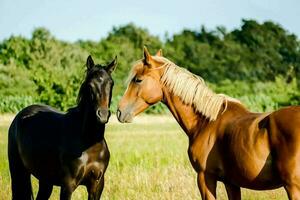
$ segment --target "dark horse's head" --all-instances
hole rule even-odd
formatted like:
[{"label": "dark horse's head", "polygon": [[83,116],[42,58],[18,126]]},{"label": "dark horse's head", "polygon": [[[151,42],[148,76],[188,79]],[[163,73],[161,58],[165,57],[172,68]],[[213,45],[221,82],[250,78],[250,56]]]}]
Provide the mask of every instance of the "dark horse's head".
[{"label": "dark horse's head", "polygon": [[78,106],[87,106],[90,111],[95,113],[98,122],[103,123],[107,123],[110,116],[110,110],[109,110],[111,99],[112,94],[112,90],[114,83],[111,74],[114,70],[117,64],[117,57],[109,64],[105,66],[95,64],[91,56],[88,56],[86,64],[87,70],[85,79],[80,89],[78,99]]}]

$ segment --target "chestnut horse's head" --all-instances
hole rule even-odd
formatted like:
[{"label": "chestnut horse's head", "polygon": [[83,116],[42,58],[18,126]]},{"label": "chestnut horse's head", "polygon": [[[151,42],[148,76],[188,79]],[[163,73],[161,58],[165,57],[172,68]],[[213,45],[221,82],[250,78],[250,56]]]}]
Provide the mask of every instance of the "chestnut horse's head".
[{"label": "chestnut horse's head", "polygon": [[129,77],[129,83],[126,91],[119,103],[117,114],[119,121],[123,123],[132,121],[133,117],[140,113],[150,106],[162,100],[163,96],[162,85],[160,79],[163,73],[163,67],[165,63],[164,59],[163,59],[161,50],[159,50],[155,56],[151,56],[147,49],[144,46],[144,58],[136,62]]}]

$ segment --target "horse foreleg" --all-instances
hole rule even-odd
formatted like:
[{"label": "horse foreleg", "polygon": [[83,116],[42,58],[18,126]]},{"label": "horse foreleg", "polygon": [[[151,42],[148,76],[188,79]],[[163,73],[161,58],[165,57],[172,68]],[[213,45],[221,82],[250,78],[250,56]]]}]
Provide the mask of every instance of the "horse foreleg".
[{"label": "horse foreleg", "polygon": [[53,187],[53,185],[45,183],[40,181],[39,184],[39,188],[36,200],[48,200],[51,195]]},{"label": "horse foreleg", "polygon": [[88,194],[88,200],[99,200],[101,196],[104,186],[104,176],[103,176],[98,180],[94,180],[91,184],[87,186]]},{"label": "horse foreleg", "polygon": [[67,183],[61,186],[60,196],[60,200],[71,200],[72,193],[73,193],[77,186],[74,185],[76,184]]},{"label": "horse foreleg", "polygon": [[241,200],[241,191],[240,187],[230,184],[226,183],[225,186],[227,194],[229,200]]},{"label": "horse foreleg", "polygon": [[217,183],[216,179],[212,176],[208,175],[203,172],[199,172],[201,173],[198,173],[198,179],[197,177],[198,187],[199,189],[201,194],[202,200],[215,200],[216,198],[216,189]]}]

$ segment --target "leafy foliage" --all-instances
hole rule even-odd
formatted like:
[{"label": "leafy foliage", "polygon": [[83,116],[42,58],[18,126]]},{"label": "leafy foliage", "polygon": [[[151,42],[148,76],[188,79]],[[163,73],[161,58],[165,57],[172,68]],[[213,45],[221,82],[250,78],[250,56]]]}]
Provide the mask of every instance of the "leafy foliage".
[{"label": "leafy foliage", "polygon": [[[118,66],[113,75],[115,82],[112,105],[112,111],[116,110],[118,100],[123,93],[126,86],[125,81],[133,62],[142,57],[142,46],[147,45],[153,52],[160,48],[164,49],[164,55],[172,60],[180,66],[185,67],[192,72],[201,76],[207,81],[216,92],[224,93],[239,99],[251,109],[258,111],[272,110],[282,106],[300,104],[300,93],[298,88],[300,71],[300,43],[295,35],[289,33],[279,25],[269,21],[261,24],[253,20],[243,20],[241,27],[229,32],[223,27],[218,27],[214,30],[207,30],[204,26],[197,30],[185,30],[168,38],[164,42],[157,37],[150,34],[147,30],[131,24],[113,28],[106,38],[96,41],[79,41],[72,43],[57,40],[46,28],[38,28],[33,31],[31,39],[18,36],[12,36],[0,43],[0,112],[16,112],[27,105],[34,103],[44,103],[65,111],[69,107],[74,106],[78,90],[84,75],[85,69],[84,65],[86,57],[91,54],[98,63],[105,64],[113,59],[116,54],[118,58]],[[152,113],[165,113],[166,107],[159,104],[146,111]]]}]

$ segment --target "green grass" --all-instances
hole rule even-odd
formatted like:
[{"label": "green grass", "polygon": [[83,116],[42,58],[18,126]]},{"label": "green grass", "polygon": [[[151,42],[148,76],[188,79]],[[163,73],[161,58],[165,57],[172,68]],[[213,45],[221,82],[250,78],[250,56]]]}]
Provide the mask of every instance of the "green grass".
[{"label": "green grass", "polygon": [[[177,124],[170,117],[148,116],[143,116],[131,124],[120,124],[113,118],[107,127],[105,136],[111,153],[111,158],[109,166],[105,176],[105,187],[101,198],[107,200],[166,200],[170,199],[179,200],[192,200],[201,199],[196,182],[196,174],[193,170],[189,162],[187,153],[188,139]],[[11,118],[10,116],[0,116],[0,200],[6,200],[11,199],[10,181],[7,158],[7,131]],[[283,189],[268,191],[255,191],[243,189],[242,191],[243,199],[252,200],[288,199]],[[81,186],[73,193],[73,198],[78,200],[87,199],[87,194],[85,188]],[[218,199],[227,199],[226,193],[223,184],[218,183]],[[52,200],[58,199],[59,195],[59,188],[55,187],[51,197]],[[35,195],[38,187],[37,180],[33,178],[33,184]]]}]

